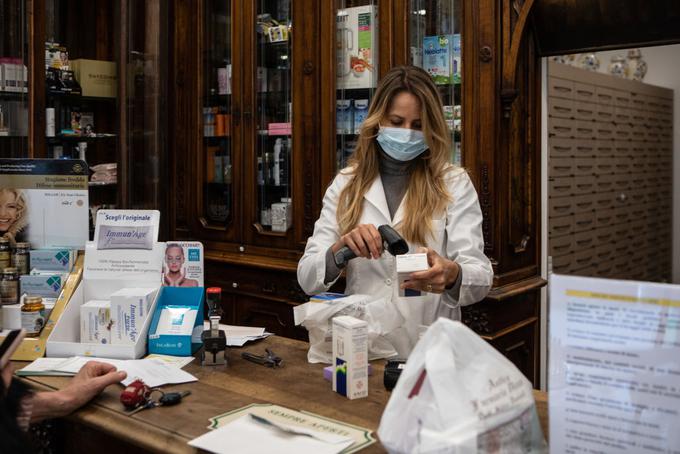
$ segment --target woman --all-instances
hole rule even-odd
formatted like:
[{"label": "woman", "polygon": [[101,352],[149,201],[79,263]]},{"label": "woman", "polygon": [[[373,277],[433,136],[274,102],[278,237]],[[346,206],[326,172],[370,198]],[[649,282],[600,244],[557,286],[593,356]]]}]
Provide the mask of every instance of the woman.
[{"label": "woman", "polygon": [[0,188],[0,235],[9,239],[13,246],[18,241],[22,241],[23,231],[27,225],[27,209],[25,197],[22,191],[18,189],[8,188]]},{"label": "woman", "polygon": [[185,261],[184,250],[179,244],[172,243],[167,246],[165,256],[165,262],[164,285],[166,286],[183,287],[194,287],[198,286],[198,281],[193,279],[186,278],[185,274],[186,272],[183,267]]},{"label": "woman", "polygon": [[[321,213],[298,266],[298,281],[307,295],[326,291],[341,275],[333,257],[345,245],[358,256],[347,264],[347,294],[366,294],[389,301],[403,319],[402,327],[385,335],[400,356],[406,357],[417,341],[420,333],[439,316],[460,320],[460,306],[475,303],[485,297],[491,285],[493,274],[491,264],[483,252],[482,216],[475,190],[466,172],[450,164],[451,144],[437,89],[428,73],[417,67],[396,67],[387,73],[377,88],[348,167],[340,171],[326,192]],[[401,288],[422,292],[420,297],[400,297],[393,256],[383,252],[381,239],[376,227],[385,224],[392,225],[407,241],[411,252],[426,252],[430,269],[411,274]]]}]

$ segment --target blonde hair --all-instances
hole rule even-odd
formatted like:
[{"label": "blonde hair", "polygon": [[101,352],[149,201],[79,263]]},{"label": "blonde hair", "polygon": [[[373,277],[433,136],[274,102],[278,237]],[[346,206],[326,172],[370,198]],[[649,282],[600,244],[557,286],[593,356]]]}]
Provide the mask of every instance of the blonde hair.
[{"label": "blonde hair", "polygon": [[401,234],[408,242],[425,246],[427,236],[431,234],[432,229],[431,220],[445,210],[447,204],[452,200],[445,183],[446,173],[454,167],[449,162],[451,147],[450,133],[441,107],[442,101],[430,75],[420,68],[411,66],[399,66],[390,70],[380,82],[376,90],[358,139],[358,143],[349,160],[348,167],[343,172],[353,177],[340,194],[336,216],[340,231],[344,234],[350,231],[358,224],[362,211],[363,197],[379,174],[379,149],[375,142],[381,121],[388,115],[393,99],[402,92],[407,92],[415,96],[420,102],[422,130],[428,146],[426,151],[414,160],[406,192],[404,196],[405,212],[414,215],[407,215],[399,228]]},{"label": "blonde hair", "polygon": [[6,192],[14,195],[17,208],[16,218],[12,223],[7,231],[2,233],[3,236],[9,239],[12,244],[15,244],[16,240],[16,235],[20,233],[27,225],[26,213],[27,205],[24,194],[20,189],[0,187],[0,194]]}]

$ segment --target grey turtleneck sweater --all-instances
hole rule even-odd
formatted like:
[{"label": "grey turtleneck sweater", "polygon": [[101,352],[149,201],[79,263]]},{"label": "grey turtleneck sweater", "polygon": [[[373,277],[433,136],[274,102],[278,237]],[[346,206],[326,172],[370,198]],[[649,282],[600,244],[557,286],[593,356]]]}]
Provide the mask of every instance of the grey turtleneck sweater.
[{"label": "grey turtleneck sweater", "polygon": [[[407,188],[411,170],[411,166],[414,161],[399,161],[389,156],[381,150],[379,150],[380,155],[379,166],[380,177],[383,185],[386,200],[391,218],[393,218],[397,211],[405,194]],[[334,281],[339,275],[341,271],[336,265],[331,248],[329,248],[326,255],[325,264],[326,265],[324,282],[327,283]],[[449,291],[457,298],[459,291],[462,278],[462,270],[458,275],[456,282]]]}]

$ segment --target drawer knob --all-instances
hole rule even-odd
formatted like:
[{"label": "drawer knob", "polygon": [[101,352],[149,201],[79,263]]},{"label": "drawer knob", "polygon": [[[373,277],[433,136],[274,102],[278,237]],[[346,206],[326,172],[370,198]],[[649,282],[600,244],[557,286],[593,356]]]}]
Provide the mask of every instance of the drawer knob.
[{"label": "drawer knob", "polygon": [[233,282],[232,285],[233,288],[238,288],[239,286],[240,285],[236,282]]},{"label": "drawer knob", "polygon": [[624,202],[627,200],[627,197],[625,193],[621,193],[617,198],[619,201]]}]

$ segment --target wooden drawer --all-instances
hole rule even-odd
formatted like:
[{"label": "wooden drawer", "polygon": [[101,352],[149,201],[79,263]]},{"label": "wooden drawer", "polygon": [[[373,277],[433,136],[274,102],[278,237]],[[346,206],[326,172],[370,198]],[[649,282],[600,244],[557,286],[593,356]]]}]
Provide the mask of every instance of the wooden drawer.
[{"label": "wooden drawer", "polygon": [[613,276],[613,271],[614,269],[613,262],[609,260],[604,260],[606,261],[601,261],[597,262],[596,267],[596,274],[598,277],[609,278]]},{"label": "wooden drawer", "polygon": [[548,202],[549,210],[549,217],[554,217],[570,215],[574,213],[573,206],[573,197],[569,196],[565,197],[550,197]]},{"label": "wooden drawer", "polygon": [[579,120],[573,120],[576,122],[575,133],[575,137],[582,139],[594,139],[598,138],[596,135],[596,124],[592,121],[583,120],[577,119]]},{"label": "wooden drawer", "polygon": [[615,128],[615,134],[616,140],[630,140],[634,139],[631,129],[630,123],[618,123],[617,121]]},{"label": "wooden drawer", "polygon": [[614,155],[619,156],[629,156],[631,153],[631,141],[615,140],[614,143]]},{"label": "wooden drawer", "polygon": [[615,107],[620,107],[629,108],[631,105],[630,93],[628,92],[616,90],[614,93],[614,103]]},{"label": "wooden drawer", "polygon": [[571,265],[572,269],[581,269],[595,264],[595,250],[593,249],[576,252],[577,253],[573,254],[572,263]]},{"label": "wooden drawer", "polygon": [[566,138],[570,138],[575,137],[576,124],[575,120],[559,118],[551,118],[548,122],[549,136],[554,137]]},{"label": "wooden drawer", "polygon": [[619,236],[617,240],[614,243],[614,261],[622,257],[627,257],[629,254],[629,245],[628,238],[624,236]]},{"label": "wooden drawer", "polygon": [[614,118],[614,107],[611,105],[595,104],[595,111],[596,109],[595,117],[598,122],[609,123],[613,122]]},{"label": "wooden drawer", "polygon": [[548,177],[569,177],[574,175],[574,170],[573,166],[575,159],[571,157],[550,157],[548,161],[548,166],[549,170]]},{"label": "wooden drawer", "polygon": [[630,222],[628,223],[629,227],[629,232],[633,238],[639,238],[645,233],[646,229],[646,224],[644,219],[635,219],[632,215],[630,218]]},{"label": "wooden drawer", "polygon": [[549,235],[551,238],[557,236],[567,235],[573,233],[574,223],[574,215],[565,216],[552,218],[549,219]]},{"label": "wooden drawer", "polygon": [[563,138],[551,137],[548,142],[549,144],[549,148],[550,158],[562,158],[571,157],[576,154],[576,146],[578,142],[574,139],[568,138]]},{"label": "wooden drawer", "polygon": [[592,85],[578,82],[573,82],[573,94],[572,99],[578,101],[595,102],[596,98],[595,93],[596,88]]},{"label": "wooden drawer", "polygon": [[596,113],[597,111],[597,105],[589,102],[574,101],[572,107],[572,113],[574,118],[578,120],[590,121],[594,121],[597,117]]},{"label": "wooden drawer", "polygon": [[572,203],[572,211],[575,213],[590,212],[596,210],[596,205],[595,196],[592,194],[571,197]]},{"label": "wooden drawer", "polygon": [[628,156],[618,156],[615,162],[614,173],[619,174],[626,174],[632,172],[631,163],[631,158]]},{"label": "wooden drawer", "polygon": [[590,176],[578,176],[572,178],[572,188],[571,190],[573,195],[579,195],[592,194],[596,192],[596,182],[594,178]]},{"label": "wooden drawer", "polygon": [[596,102],[600,105],[605,105],[609,106],[613,105],[614,99],[614,95],[615,91],[611,88],[596,86],[595,90],[596,96]]},{"label": "wooden drawer", "polygon": [[[598,210],[615,208],[617,205],[617,199],[618,193],[610,191],[609,192],[601,191],[603,192],[598,192],[595,196],[596,209]],[[605,177],[609,178],[611,176],[601,176],[598,178],[598,182]]]},{"label": "wooden drawer", "polygon": [[616,210],[612,208],[608,209],[598,210],[595,213],[595,220],[596,228],[606,227],[614,224],[616,219],[615,214],[616,214]]},{"label": "wooden drawer", "polygon": [[573,177],[565,177],[561,178],[555,178],[549,179],[548,186],[548,193],[549,197],[561,197],[573,195],[572,194],[573,191],[572,184]]},{"label": "wooden drawer", "polygon": [[[609,193],[615,189],[615,184],[616,176],[612,174],[603,174],[597,176],[596,183],[596,193]],[[611,207],[611,204],[607,204],[601,203],[599,197],[596,201],[598,208],[607,208]]]},{"label": "wooden drawer", "polygon": [[570,274],[575,276],[590,277],[597,277],[597,266],[594,264],[582,268],[577,265],[573,265],[578,268],[572,270]]},{"label": "wooden drawer", "polygon": [[590,139],[579,139],[576,144],[574,156],[577,157],[592,157],[596,156],[597,150],[597,141]]},{"label": "wooden drawer", "polygon": [[615,165],[614,161],[612,157],[608,155],[597,155],[595,164],[596,172],[600,175],[613,174],[615,170]]},{"label": "wooden drawer", "polygon": [[[630,180],[629,175],[625,174],[616,174],[614,182],[614,191],[620,191],[624,192],[630,189]],[[619,172],[621,168],[617,167],[617,172]]]},{"label": "wooden drawer", "polygon": [[626,124],[630,125],[632,121],[632,115],[631,110],[625,107],[620,107],[616,106],[618,107],[614,107],[614,121],[617,125],[620,124]]},{"label": "wooden drawer", "polygon": [[614,224],[617,225],[621,224],[625,224],[629,221],[631,216],[627,206],[624,205],[622,206],[619,205],[614,208]]},{"label": "wooden drawer", "polygon": [[630,109],[631,122],[635,125],[646,125],[650,123],[650,118],[647,112],[638,108],[636,109]]},{"label": "wooden drawer", "polygon": [[608,227],[604,227],[595,229],[595,236],[598,244],[603,244],[612,243],[615,238],[613,225]]},{"label": "wooden drawer", "polygon": [[641,189],[636,191],[630,191],[629,196],[629,203],[628,207],[629,211],[634,218],[642,219],[646,219],[646,207],[644,203],[644,194]]},{"label": "wooden drawer", "polygon": [[587,157],[578,157],[573,160],[573,169],[574,175],[579,176],[586,176],[593,175],[596,171],[596,158],[591,156]]},{"label": "wooden drawer", "polygon": [[630,104],[632,108],[642,110],[646,109],[647,105],[646,98],[644,95],[638,93],[632,92],[630,95]]},{"label": "wooden drawer", "polygon": [[614,140],[616,136],[616,125],[611,122],[595,122],[594,125],[596,138],[600,140]]},{"label": "wooden drawer", "polygon": [[591,230],[588,231],[580,232],[573,235],[573,247],[575,251],[582,251],[587,249],[589,250],[594,249],[597,244],[595,232]]},{"label": "wooden drawer", "polygon": [[600,262],[609,261],[614,258],[615,244],[613,243],[597,243],[595,250],[595,258],[598,263]]},{"label": "wooden drawer", "polygon": [[573,82],[569,80],[553,77],[548,77],[548,95],[552,97],[557,97],[570,99],[573,97],[574,87]]},{"label": "wooden drawer", "polygon": [[564,255],[572,253],[573,249],[573,241],[574,237],[571,235],[564,235],[566,236],[552,237],[549,241],[549,255],[555,257]]},{"label": "wooden drawer", "polygon": [[629,175],[631,188],[629,191],[629,198],[632,202],[633,196],[635,193],[635,199],[637,200],[632,203],[639,203],[643,200],[637,196],[642,194],[635,190],[645,187],[647,180],[647,174],[639,172],[639,169],[631,166],[632,173]]},{"label": "wooden drawer", "polygon": [[572,259],[573,257],[571,253],[566,255],[560,256],[552,258],[552,264],[553,272],[558,273],[565,274],[570,272],[572,265]]},{"label": "wooden drawer", "polygon": [[595,229],[595,212],[590,212],[588,213],[580,213],[574,215],[573,230],[575,232],[580,232],[589,231]]},{"label": "wooden drawer", "polygon": [[548,102],[548,112],[550,117],[555,118],[564,118],[569,119],[574,118],[574,103],[571,99],[567,99],[555,97],[549,97]]}]

